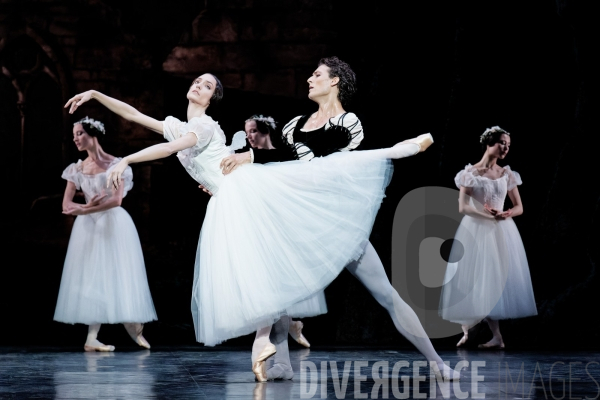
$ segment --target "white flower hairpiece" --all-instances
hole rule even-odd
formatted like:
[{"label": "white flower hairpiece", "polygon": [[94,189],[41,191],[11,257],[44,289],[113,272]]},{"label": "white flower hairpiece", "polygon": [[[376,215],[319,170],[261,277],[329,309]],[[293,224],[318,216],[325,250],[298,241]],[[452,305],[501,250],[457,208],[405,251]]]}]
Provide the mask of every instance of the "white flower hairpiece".
[{"label": "white flower hairpiece", "polygon": [[85,123],[89,124],[95,128],[103,134],[105,134],[105,130],[104,125],[102,122],[95,120],[86,116],[86,117],[78,121],[73,124],[74,126],[78,124]]},{"label": "white flower hairpiece", "polygon": [[266,117],[262,115],[255,115],[252,117],[248,119],[250,120],[259,121],[265,123],[270,126],[273,130],[276,130],[276,123],[272,117]]},{"label": "white flower hairpiece", "polygon": [[510,133],[507,132],[498,126],[494,126],[486,129],[480,137],[480,143],[484,143],[489,137],[492,133],[499,131],[505,134],[510,136]]}]

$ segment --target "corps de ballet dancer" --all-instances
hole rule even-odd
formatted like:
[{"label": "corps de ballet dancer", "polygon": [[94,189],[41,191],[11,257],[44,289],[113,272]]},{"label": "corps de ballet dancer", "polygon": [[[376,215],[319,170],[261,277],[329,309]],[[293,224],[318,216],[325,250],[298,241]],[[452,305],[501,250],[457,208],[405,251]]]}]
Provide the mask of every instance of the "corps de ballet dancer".
[{"label": "corps de ballet dancer", "polygon": [[[527,259],[523,243],[513,218],[523,213],[523,207],[518,188],[522,183],[520,175],[508,166],[501,167],[496,162],[507,157],[511,144],[510,133],[497,126],[485,130],[480,139],[484,152],[482,159],[474,165],[469,164],[455,176],[455,183],[460,190],[459,201],[459,210],[464,216],[456,232],[440,300],[440,315],[443,319],[462,324],[463,336],[456,346],[461,347],[468,341],[468,329],[485,319],[493,335],[490,341],[478,346],[483,349],[504,349],[505,345],[499,327],[499,320],[535,316],[537,312]],[[507,194],[513,206],[504,212],[504,205]]]},{"label": "corps de ballet dancer", "polygon": [[[176,153],[183,166],[196,181],[213,193],[208,205],[200,236],[195,266],[192,308],[197,341],[212,346],[231,338],[247,334],[271,325],[285,315],[287,308],[320,292],[352,261],[368,257],[364,250],[392,171],[391,160],[412,156],[426,149],[432,142],[431,135],[427,134],[397,144],[390,148],[366,151],[338,152],[327,157],[320,157],[308,163],[300,161],[245,165],[227,176],[221,172],[221,161],[236,148],[226,146],[224,133],[216,122],[205,113],[211,102],[222,98],[223,86],[213,74],[205,73],[194,80],[187,93],[187,123],[171,116],[162,121],[146,116],[127,104],[92,90],[73,96],[66,105],[71,113],[87,101],[95,99],[115,113],[163,135],[170,142],[155,145],[123,158],[108,175],[107,184],[119,187],[122,183],[122,174],[130,164],[163,158]],[[456,378],[455,373],[444,364],[435,351],[434,365],[445,377]],[[178,203],[177,208],[183,212],[194,204]],[[271,237],[270,246],[259,245],[263,237]],[[423,330],[424,339],[431,345]]]},{"label": "corps de ballet dancer", "polygon": [[[107,176],[121,159],[105,153],[99,141],[105,133],[104,123],[87,117],[73,125],[73,141],[79,151],[87,151],[88,157],[70,165],[64,171],[62,176],[67,182],[62,205],[64,214],[76,216],[69,242],[55,311],[54,320],[71,324],[79,323],[88,325],[88,335],[84,347],[85,351],[114,351],[116,347],[99,342],[97,338],[101,325],[122,323],[131,337],[140,347],[151,348],[142,334],[143,324],[157,319],[147,280],[141,245],[134,223],[128,213],[119,205],[133,185],[133,175],[130,167],[123,171],[123,184],[114,189],[105,189]],[[77,190],[82,190],[87,204],[73,202]]]},{"label": "corps de ballet dancer", "polygon": [[[249,145],[235,152],[244,152],[252,150],[275,150],[276,148],[273,143],[274,139],[280,149],[284,146],[280,139],[276,136],[271,134],[277,132],[277,124],[273,117],[260,114],[261,115],[253,115],[244,122],[244,132]],[[293,308],[288,310],[288,314],[290,317],[288,334],[298,343],[306,348],[310,348],[310,344],[302,332],[303,328],[303,322],[299,320],[293,320],[292,317],[301,318],[305,316],[313,316],[326,313],[327,309],[324,292],[320,292],[307,301],[296,304]],[[211,196],[213,194],[201,185],[198,186]],[[293,153],[287,149],[289,154]]]}]

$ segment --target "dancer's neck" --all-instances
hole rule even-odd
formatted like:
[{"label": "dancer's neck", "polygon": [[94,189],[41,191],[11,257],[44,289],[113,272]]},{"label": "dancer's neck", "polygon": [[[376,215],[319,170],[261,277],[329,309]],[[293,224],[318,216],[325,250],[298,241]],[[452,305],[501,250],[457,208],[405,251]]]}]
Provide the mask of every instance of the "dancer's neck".
[{"label": "dancer's neck", "polygon": [[108,154],[103,151],[102,147],[98,144],[94,144],[90,148],[86,150],[88,154],[88,158],[95,162],[100,161],[105,161],[109,158]]},{"label": "dancer's neck", "polygon": [[486,152],[483,156],[479,163],[477,165],[478,167],[488,169],[493,169],[497,164],[497,157],[495,157],[491,155]]},{"label": "dancer's neck", "polygon": [[313,114],[311,118],[321,121],[322,120],[327,120],[341,114],[345,112],[345,111],[340,101],[335,97],[328,96],[327,98],[317,101],[319,107],[316,113]]},{"label": "dancer's neck", "polygon": [[194,102],[190,101],[188,105],[187,112],[187,120],[189,121],[193,118],[197,117],[201,117],[206,114],[206,110],[209,106],[204,106]]}]

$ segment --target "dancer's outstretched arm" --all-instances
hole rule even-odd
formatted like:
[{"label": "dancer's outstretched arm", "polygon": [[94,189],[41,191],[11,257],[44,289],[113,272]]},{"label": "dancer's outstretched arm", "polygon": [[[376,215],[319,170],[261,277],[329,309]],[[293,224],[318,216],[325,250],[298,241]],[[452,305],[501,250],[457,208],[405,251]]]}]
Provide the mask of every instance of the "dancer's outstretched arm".
[{"label": "dancer's outstretched arm", "polygon": [[123,180],[121,178],[123,173],[129,164],[155,160],[158,159],[165,158],[173,154],[194,146],[197,142],[197,136],[192,132],[188,132],[187,134],[173,141],[159,144],[151,146],[140,151],[123,158],[112,170],[110,174],[107,177],[107,188],[112,184],[114,188],[118,188]]},{"label": "dancer's outstretched arm", "polygon": [[137,123],[145,127],[158,133],[163,134],[163,122],[143,114],[133,107],[123,102],[108,96],[95,90],[90,90],[85,92],[78,94],[73,97],[65,104],[64,109],[70,106],[69,113],[72,114],[80,106],[91,99],[95,99],[110,110],[127,120]]}]

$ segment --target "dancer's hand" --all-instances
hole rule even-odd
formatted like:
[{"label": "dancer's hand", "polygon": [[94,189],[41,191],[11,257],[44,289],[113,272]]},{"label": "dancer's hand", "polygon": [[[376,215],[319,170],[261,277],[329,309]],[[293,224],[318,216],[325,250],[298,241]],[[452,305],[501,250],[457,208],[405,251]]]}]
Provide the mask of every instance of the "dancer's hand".
[{"label": "dancer's hand", "polygon": [[110,188],[112,184],[113,190],[117,190],[122,182],[122,175],[128,166],[128,162],[126,156],[115,166],[107,177],[106,188]]},{"label": "dancer's hand", "polygon": [[63,211],[62,213],[66,215],[76,216],[79,215],[83,215],[85,214],[85,210],[83,206],[78,204],[79,205],[75,205]]},{"label": "dancer's hand", "polygon": [[92,197],[88,203],[82,206],[82,207],[87,208],[96,206],[100,204],[103,199],[107,196],[103,190],[101,193]]},{"label": "dancer's hand", "polygon": [[64,108],[66,108],[70,105],[69,113],[72,114],[79,106],[88,101],[92,99],[93,90],[90,90],[85,92],[78,94],[73,97],[65,104]]},{"label": "dancer's hand", "polygon": [[242,153],[234,154],[226,157],[221,161],[220,166],[224,175],[228,174],[235,170],[239,166],[250,162],[251,158],[250,157],[250,151]]},{"label": "dancer's hand", "polygon": [[484,211],[485,211],[489,214],[491,218],[498,219],[497,216],[501,213],[499,210],[492,208],[486,203],[485,205],[484,203]]},{"label": "dancer's hand", "polygon": [[202,185],[197,186],[203,190],[203,191],[211,196],[213,195],[212,192],[211,192]]},{"label": "dancer's hand", "polygon": [[509,210],[496,214],[495,217],[498,220],[504,220],[511,217],[512,215],[512,209],[509,209]]}]

